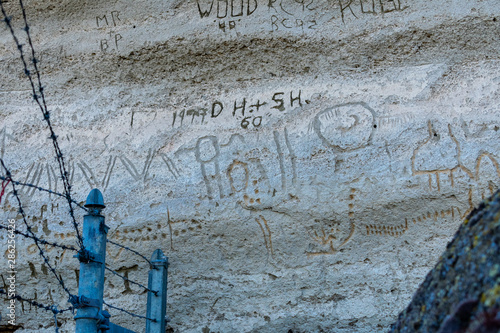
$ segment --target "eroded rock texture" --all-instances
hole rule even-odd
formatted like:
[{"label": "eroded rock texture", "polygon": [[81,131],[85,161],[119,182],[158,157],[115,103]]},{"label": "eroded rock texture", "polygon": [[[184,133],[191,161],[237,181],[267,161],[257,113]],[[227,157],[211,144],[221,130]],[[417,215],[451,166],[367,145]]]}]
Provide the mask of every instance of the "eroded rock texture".
[{"label": "eroded rock texture", "polygon": [[467,217],[434,268],[427,276],[423,283],[415,294],[410,304],[399,316],[398,321],[391,327],[391,332],[439,332],[443,333],[476,332],[498,332],[500,328],[500,264],[498,259],[500,252],[500,191],[484,202]]},{"label": "eroded rock texture", "polygon": [[[98,187],[104,194],[110,239],[149,255],[159,247],[170,257],[168,313],[174,332],[377,332],[386,330],[405,306],[462,221],[483,198],[491,195],[500,183],[499,151],[500,3],[496,0],[393,0],[305,0],[90,1],[48,0],[25,3],[54,127],[70,171],[74,197],[83,202],[91,188]],[[0,153],[13,173],[13,178],[62,192],[50,139],[41,116],[31,99],[31,93],[9,31],[2,25],[0,31]],[[63,198],[22,187],[21,197],[38,236],[75,246],[75,236]],[[20,295],[65,308],[67,297],[50,274],[31,242],[18,237],[18,278]],[[141,288],[110,274],[106,280],[106,302],[144,315],[146,296]],[[147,283],[147,263],[122,249],[108,245],[108,266],[133,280]],[[76,292],[79,265],[70,252],[47,247],[47,252],[70,289]],[[25,305],[18,318],[28,332],[53,331],[52,315]],[[4,3],[21,41],[25,43],[21,13],[17,0]],[[110,309],[113,322],[141,332],[145,323]],[[20,219],[11,191],[1,200],[2,218]],[[75,323],[69,314],[59,317],[62,331],[70,331]]]}]

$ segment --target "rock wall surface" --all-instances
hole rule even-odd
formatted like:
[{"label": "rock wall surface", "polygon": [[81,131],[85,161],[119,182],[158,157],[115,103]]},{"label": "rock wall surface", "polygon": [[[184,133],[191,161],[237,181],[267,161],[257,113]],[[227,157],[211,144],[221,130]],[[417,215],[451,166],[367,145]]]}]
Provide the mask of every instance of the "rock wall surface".
[{"label": "rock wall surface", "polygon": [[[99,188],[104,195],[109,238],[148,255],[160,247],[170,256],[168,314],[173,332],[377,332],[388,329],[439,256],[467,213],[500,185],[500,91],[500,3],[496,0],[391,0],[302,0],[92,1],[44,0],[25,3],[54,127],[69,168],[75,198],[83,201],[91,188]],[[3,24],[0,28],[0,153],[16,179],[62,192],[49,134],[35,105],[11,35]],[[23,187],[20,196],[38,236],[65,244],[76,243],[64,199]],[[65,296],[30,242],[19,237],[18,270],[19,294],[47,303],[65,304]],[[144,290],[113,275],[106,278],[105,300],[138,314],[145,314]],[[108,265],[129,278],[146,283],[148,264],[120,248],[108,246]],[[46,248],[70,288],[76,292],[79,265],[72,253]],[[26,332],[53,331],[52,315],[25,306],[19,320]],[[113,322],[141,332],[145,323],[110,309]],[[4,3],[23,42],[22,16],[16,0]],[[19,219],[14,198],[9,191],[1,202],[4,219]],[[60,317],[62,331],[70,331],[75,323],[70,315]]]}]

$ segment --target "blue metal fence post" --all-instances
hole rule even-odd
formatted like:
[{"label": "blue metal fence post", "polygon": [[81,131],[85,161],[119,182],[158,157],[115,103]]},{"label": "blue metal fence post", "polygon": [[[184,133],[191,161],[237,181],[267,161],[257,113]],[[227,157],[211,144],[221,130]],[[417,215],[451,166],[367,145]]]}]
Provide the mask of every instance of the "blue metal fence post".
[{"label": "blue metal fence post", "polygon": [[160,248],[154,251],[151,260],[152,266],[149,273],[148,282],[148,288],[151,290],[156,291],[156,293],[148,291],[147,304],[147,317],[155,321],[146,320],[146,333],[164,333],[166,329],[166,316],[167,294],[167,287],[168,259],[164,254]]},{"label": "blue metal fence post", "polygon": [[79,287],[78,293],[79,297],[78,301],[79,305],[75,318],[76,322],[76,333],[96,333],[101,331],[102,325],[105,321],[102,310],[103,300],[106,245],[106,240],[108,228],[105,224],[104,216],[101,215],[101,210],[105,208],[103,197],[101,192],[94,188],[88,195],[85,207],[88,208],[88,214],[84,216],[83,231],[83,243],[84,247],[76,256],[80,262]]}]

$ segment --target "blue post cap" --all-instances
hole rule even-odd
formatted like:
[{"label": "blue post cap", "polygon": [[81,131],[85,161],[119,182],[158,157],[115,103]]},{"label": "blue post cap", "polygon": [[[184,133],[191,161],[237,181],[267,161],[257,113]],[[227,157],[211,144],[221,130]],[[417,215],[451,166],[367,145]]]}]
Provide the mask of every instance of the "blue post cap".
[{"label": "blue post cap", "polygon": [[85,207],[88,208],[104,209],[105,207],[102,193],[97,189],[92,189],[89,194],[86,200]]}]

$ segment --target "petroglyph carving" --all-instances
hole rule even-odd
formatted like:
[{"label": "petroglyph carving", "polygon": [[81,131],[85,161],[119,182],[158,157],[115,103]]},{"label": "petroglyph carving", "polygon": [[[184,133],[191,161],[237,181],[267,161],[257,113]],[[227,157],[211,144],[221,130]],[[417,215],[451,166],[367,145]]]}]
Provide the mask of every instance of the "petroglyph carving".
[{"label": "petroglyph carving", "polygon": [[245,190],[248,186],[249,180],[249,171],[247,163],[236,160],[230,164],[227,173],[232,191],[236,192],[240,192]]},{"label": "petroglyph carving", "polygon": [[[116,270],[116,272],[122,275],[127,279],[131,279],[132,278],[128,275],[133,272],[138,271],[138,265],[134,265],[130,267],[120,267],[120,268]],[[123,279],[124,287],[124,291],[121,292],[124,294],[126,294],[139,293],[143,291],[134,291],[131,287],[131,283],[127,280]],[[117,281],[120,281],[118,280],[119,278],[117,277],[111,277]]]},{"label": "petroglyph carving", "polygon": [[370,225],[366,224],[364,226],[366,229],[366,233],[368,236],[373,235],[385,235],[397,237],[403,235],[408,229],[408,223],[407,219],[405,219],[405,223],[400,225],[392,226],[381,225],[371,224]]},{"label": "petroglyph carving", "polygon": [[310,237],[316,245],[315,247],[318,247],[322,250],[307,252],[308,256],[335,254],[351,239],[355,231],[355,226],[353,222],[348,223],[349,227],[344,223],[333,221],[328,221],[318,228],[317,227],[311,228],[308,232]]},{"label": "petroglyph carving", "polygon": [[[490,124],[485,122],[479,123],[474,122],[476,121],[470,121],[468,124],[466,121],[462,121],[461,127],[463,131],[466,138],[479,138],[483,136],[484,134],[488,129]],[[495,129],[496,126],[492,128]]]},{"label": "petroglyph carving", "polygon": [[177,168],[175,163],[172,159],[168,157],[164,154],[159,154],[166,165],[169,171],[174,177],[176,180],[179,176],[180,178],[181,173],[179,169]]},{"label": "petroglyph carving", "polygon": [[[40,163],[33,163],[29,166],[27,174],[24,180],[24,183],[32,184],[36,186],[40,186],[40,184],[47,185],[49,190],[57,191],[57,187],[58,177],[53,167],[47,163],[46,164]],[[33,196],[37,190],[36,188],[20,186],[19,192],[24,194],[28,196]],[[41,179],[44,174],[47,181],[46,183],[42,182],[41,184]],[[48,194],[50,198],[53,194]]]},{"label": "petroglyph carving", "polygon": [[83,161],[77,164],[81,170],[85,178],[91,189],[96,188],[101,188],[104,192],[107,188],[116,162],[116,157],[110,156],[108,160],[106,171],[104,173],[103,178],[101,182],[99,182],[92,169]]},{"label": "petroglyph carving", "polygon": [[[281,187],[284,192],[287,188],[287,174],[285,164],[285,157],[280,140],[280,136],[278,131],[273,131],[274,140],[276,147],[276,151],[278,155],[278,159],[281,176]],[[284,128],[284,138],[285,144],[289,153],[290,163],[291,161],[292,180],[292,184],[295,185],[297,181],[297,173],[296,160],[297,158],[294,151],[290,141],[287,128]]]},{"label": "petroglyph carving", "polygon": [[216,178],[217,186],[219,190],[219,199],[224,197],[223,187],[221,178],[219,158],[220,154],[220,148],[219,143],[217,137],[213,136],[206,136],[198,139],[196,145],[195,153],[196,159],[200,164],[201,171],[203,179],[205,183],[207,191],[207,195],[210,200],[214,198],[213,194],[213,190],[207,170],[207,166],[209,163],[213,163],[214,169],[214,177]]},{"label": "petroglyph carving", "polygon": [[357,189],[351,188],[349,198],[349,203],[348,205],[349,211],[348,215],[351,222],[354,217],[354,202],[356,190]]},{"label": "petroglyph carving", "polygon": [[412,161],[414,174],[423,174],[444,172],[448,172],[453,169],[459,167],[460,163],[460,145],[452,133],[450,124],[448,126],[449,132],[449,136],[444,136],[436,132],[433,127],[430,120],[428,123],[428,131],[429,137],[421,144],[417,148],[414,152]]},{"label": "petroglyph carving", "polygon": [[481,199],[484,200],[488,196],[493,194],[498,187],[500,180],[500,166],[497,160],[491,153],[487,152],[482,152],[479,156],[476,161],[476,165],[475,176],[478,186],[481,192]]},{"label": "petroglyph carving", "polygon": [[285,191],[286,189],[286,170],[285,170],[283,154],[280,143],[278,131],[274,131],[273,134],[277,152],[278,156],[279,164],[281,175],[282,190]]},{"label": "petroglyph carving", "polygon": [[296,156],[290,141],[287,128],[285,127],[284,131],[285,141],[288,151],[289,149],[291,163],[292,169],[292,183],[294,186],[297,182],[297,171],[296,162],[297,156]]},{"label": "petroglyph carving", "polygon": [[[441,183],[440,174],[444,173],[448,173],[452,188],[455,185],[454,172],[460,169],[472,181],[476,183],[476,187],[481,193],[481,198],[484,199],[488,194],[484,189],[489,189],[489,194],[493,193],[495,189],[500,181],[500,166],[496,158],[491,153],[483,151],[479,155],[476,160],[474,172],[465,167],[461,159],[461,149],[460,144],[452,131],[451,125],[448,124],[448,136],[444,137],[434,129],[432,124],[429,120],[428,125],[429,137],[420,144],[415,150],[412,157],[412,171],[413,175],[428,175],[429,179],[429,190],[433,189],[432,175],[436,180],[436,188],[439,192],[441,188]],[[472,184],[469,188],[468,202],[470,206],[468,210],[460,216],[464,217],[474,208],[473,191]]]},{"label": "petroglyph carving", "polygon": [[454,186],[453,172],[459,169],[463,170],[471,179],[475,179],[473,173],[462,164],[460,144],[452,132],[451,124],[448,124],[448,136],[445,137],[435,131],[432,125],[431,121],[428,122],[428,131],[429,137],[420,144],[415,150],[412,157],[412,171],[413,175],[429,175],[429,189],[432,189],[432,175],[436,177],[437,188],[440,192],[440,173],[448,173],[451,181],[451,186]]},{"label": "petroglyph carving", "polygon": [[434,222],[437,222],[438,218],[444,218],[450,215],[454,220],[455,216],[455,211],[457,212],[459,217],[463,218],[460,209],[458,207],[452,206],[451,208],[443,210],[435,210],[431,212],[430,211],[413,218],[405,218],[405,223],[399,225],[393,226],[370,224],[365,224],[364,226],[366,230],[366,235],[391,236],[397,237],[403,235],[408,229],[408,220],[415,224],[426,222],[430,220],[434,220]]},{"label": "petroglyph carving", "polygon": [[[255,219],[259,226],[262,232],[266,249],[272,256],[274,253],[272,242],[272,233],[269,227],[267,220],[261,215],[258,215],[260,216],[255,218]],[[262,224],[261,222],[260,220],[262,220]]]},{"label": "petroglyph carving", "polygon": [[435,210],[432,212],[427,212],[414,218],[410,218],[414,225],[415,224],[427,221],[428,220],[433,219],[436,223],[438,218],[444,218],[447,216],[451,216],[454,220],[455,216],[455,210],[458,214],[458,218],[459,216],[461,218],[466,217],[461,214],[461,209],[455,206],[452,206],[451,208],[444,210]]},{"label": "petroglyph carving", "polygon": [[341,152],[361,148],[369,144],[373,134],[375,117],[375,112],[365,103],[350,103],[338,105],[327,109],[317,114],[314,120],[313,126],[316,133],[320,138],[324,144]]},{"label": "petroglyph carving", "polygon": [[139,173],[133,162],[128,159],[127,157],[123,156],[120,157],[121,162],[136,181],[143,180],[141,181],[145,181],[148,179],[149,169],[154,158],[155,154],[152,150],[153,149],[149,149],[148,154],[145,161],[143,169],[141,173]]},{"label": "petroglyph carving", "polygon": [[[116,241],[122,242],[132,242],[155,241],[164,239],[168,238],[166,232],[162,232],[163,228],[159,223],[153,227],[149,226],[143,227],[126,227],[122,229],[116,231],[110,238]],[[157,231],[153,233],[153,228]]]},{"label": "petroglyph carving", "polygon": [[19,142],[13,136],[8,133],[6,128],[4,125],[3,129],[0,130],[0,157],[3,159],[7,143],[7,138],[12,141],[15,142]]},{"label": "petroglyph carving", "polygon": [[170,243],[170,248],[172,251],[176,251],[175,250],[173,246],[173,237],[172,222],[170,218],[170,214],[168,206],[167,208],[167,221],[169,229]]},{"label": "petroglyph carving", "polygon": [[411,114],[398,114],[400,115],[380,116],[377,119],[377,124],[378,122],[377,128],[388,128],[399,127],[402,125],[412,122],[415,118],[415,116]]},{"label": "petroglyph carving", "polygon": [[249,208],[253,205],[259,205],[263,203],[263,197],[271,193],[271,188],[267,172],[264,167],[260,158],[256,157],[248,157],[248,164],[245,164],[248,168],[250,178],[248,183],[243,192],[242,190],[244,202],[243,208]]}]

